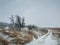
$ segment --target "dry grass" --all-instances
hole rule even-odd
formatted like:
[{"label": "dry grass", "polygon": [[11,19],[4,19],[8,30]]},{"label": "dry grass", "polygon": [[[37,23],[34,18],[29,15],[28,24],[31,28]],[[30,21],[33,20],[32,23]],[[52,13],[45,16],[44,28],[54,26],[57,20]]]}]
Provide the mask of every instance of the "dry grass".
[{"label": "dry grass", "polygon": [[[13,43],[21,45],[22,43],[22,45],[28,43],[33,40],[33,36],[31,34],[22,32],[21,31],[17,31],[13,30],[15,31],[11,30],[5,30],[1,32],[6,36],[7,35],[12,38],[14,39],[10,40],[10,42],[14,42]],[[8,39],[2,39],[4,38],[0,39],[0,40],[3,44],[8,45],[10,43],[6,40]]]},{"label": "dry grass", "polygon": [[9,41],[5,40],[7,39],[0,38],[0,43],[3,45],[9,45]]}]

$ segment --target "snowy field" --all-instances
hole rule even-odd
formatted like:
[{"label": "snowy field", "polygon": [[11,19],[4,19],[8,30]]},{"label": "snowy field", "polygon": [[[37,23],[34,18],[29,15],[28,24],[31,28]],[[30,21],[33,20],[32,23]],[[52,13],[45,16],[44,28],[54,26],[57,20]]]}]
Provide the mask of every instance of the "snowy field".
[{"label": "snowy field", "polygon": [[[25,44],[26,45],[60,45],[60,37],[53,36],[52,33],[53,32],[48,31],[48,33],[44,34],[46,35],[41,36],[40,37],[41,33],[34,31],[37,35],[38,37],[36,40],[33,36],[33,40],[29,43]],[[0,37],[2,37],[7,40],[10,41],[13,39],[14,38],[12,38],[7,35],[4,35],[1,31],[0,33]],[[16,45],[18,44],[11,43],[8,45]]]},{"label": "snowy field", "polygon": [[[60,38],[59,38],[52,36],[52,33],[48,33],[43,36],[35,40],[28,44],[25,45],[60,45]],[[47,36],[46,37],[46,35],[47,35]]]}]

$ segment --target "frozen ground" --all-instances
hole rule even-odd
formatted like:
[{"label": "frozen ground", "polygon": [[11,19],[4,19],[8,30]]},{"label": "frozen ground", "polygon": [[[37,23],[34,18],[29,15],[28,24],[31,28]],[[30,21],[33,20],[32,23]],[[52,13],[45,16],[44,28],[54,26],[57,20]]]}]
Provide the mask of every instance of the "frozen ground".
[{"label": "frozen ground", "polygon": [[[60,45],[59,42],[60,44],[60,38],[54,37],[52,37],[52,33],[47,33],[47,34],[35,40],[28,44],[25,45]],[[47,35],[47,36],[46,37],[46,35]]]},{"label": "frozen ground", "polygon": [[[36,32],[34,32],[38,35],[38,39],[36,39],[33,37],[34,40],[31,42],[25,45],[60,45],[60,38],[58,37],[52,36],[52,34],[53,33],[49,32],[46,34],[42,36],[40,36],[40,34]],[[13,39],[7,35],[3,35],[2,31],[1,33],[0,31],[0,36],[3,37],[3,38],[8,40],[9,41]],[[13,43],[10,43],[12,44],[8,44],[11,45],[17,45]]]}]

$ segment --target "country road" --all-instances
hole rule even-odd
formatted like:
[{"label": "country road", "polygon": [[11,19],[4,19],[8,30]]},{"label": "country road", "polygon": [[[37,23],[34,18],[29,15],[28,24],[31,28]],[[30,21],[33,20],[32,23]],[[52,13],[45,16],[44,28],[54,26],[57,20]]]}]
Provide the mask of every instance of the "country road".
[{"label": "country road", "polygon": [[52,32],[48,32],[48,33],[41,37],[35,40],[28,44],[25,45],[60,45],[60,38],[59,38],[52,36]]}]

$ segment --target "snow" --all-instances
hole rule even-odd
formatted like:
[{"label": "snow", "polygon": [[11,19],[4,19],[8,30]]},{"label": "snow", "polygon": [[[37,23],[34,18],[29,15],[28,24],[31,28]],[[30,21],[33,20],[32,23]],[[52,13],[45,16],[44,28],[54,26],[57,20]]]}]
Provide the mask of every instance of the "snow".
[{"label": "snow", "polygon": [[7,35],[3,35],[2,31],[1,33],[0,31],[0,37],[1,37],[9,41],[13,39],[14,38],[12,38]]},{"label": "snow", "polygon": [[9,27],[7,26],[3,29],[9,29]]},{"label": "snow", "polygon": [[[55,39],[53,39],[51,31],[50,33],[48,33],[41,37],[25,45],[58,45],[58,42],[57,42],[60,38],[59,39],[55,37]],[[57,39],[58,39],[58,40],[57,41]]]},{"label": "snow", "polygon": [[0,32],[0,37],[3,37],[4,39],[8,38],[8,35],[4,36],[6,35],[2,35],[4,34]]},{"label": "snow", "polygon": [[[29,43],[25,45],[60,45],[60,38],[58,37],[53,36],[51,31],[48,31],[48,33],[42,36],[39,35],[42,35],[38,32],[34,32],[38,35],[38,39],[35,39],[33,36],[33,41],[32,41]],[[1,33],[0,31],[0,36],[3,37],[3,38],[8,40],[9,41],[10,41],[14,38],[12,38],[7,35],[3,35],[2,31]],[[11,45],[17,45],[13,43],[10,43],[12,44],[8,44]],[[20,33],[22,34],[24,33]],[[7,30],[7,32],[8,32],[8,31]],[[24,36],[25,35],[23,35],[23,36]]]}]

